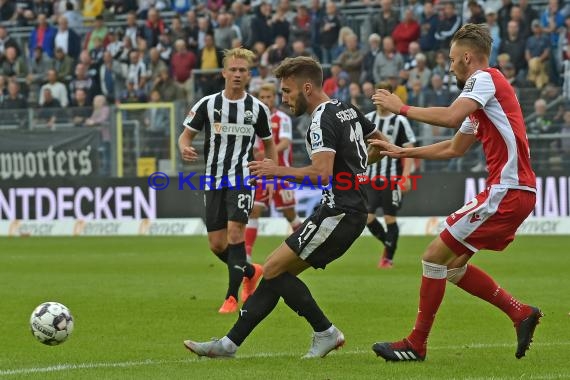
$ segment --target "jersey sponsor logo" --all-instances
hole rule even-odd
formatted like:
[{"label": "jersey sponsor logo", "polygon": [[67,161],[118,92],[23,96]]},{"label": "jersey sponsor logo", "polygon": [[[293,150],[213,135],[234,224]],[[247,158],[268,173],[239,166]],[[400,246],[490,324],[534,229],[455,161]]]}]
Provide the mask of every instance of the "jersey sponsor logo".
[{"label": "jersey sponsor logo", "polygon": [[214,133],[218,134],[231,135],[248,136],[252,136],[255,132],[253,125],[248,125],[232,123],[213,123]]},{"label": "jersey sponsor logo", "polygon": [[479,221],[481,220],[481,216],[478,214],[476,213],[472,215],[469,221],[471,222],[469,223],[474,223]]},{"label": "jersey sponsor logo", "polygon": [[319,129],[317,130],[312,130],[310,131],[311,141],[311,146],[312,150],[319,149],[317,148],[322,148],[324,145],[322,134],[321,130]]},{"label": "jersey sponsor logo", "polygon": [[244,123],[248,124],[252,124],[253,120],[253,112],[248,110],[244,112]]},{"label": "jersey sponsor logo", "polygon": [[473,90],[476,80],[476,78],[470,78],[466,83],[463,89],[463,92],[470,92]]}]

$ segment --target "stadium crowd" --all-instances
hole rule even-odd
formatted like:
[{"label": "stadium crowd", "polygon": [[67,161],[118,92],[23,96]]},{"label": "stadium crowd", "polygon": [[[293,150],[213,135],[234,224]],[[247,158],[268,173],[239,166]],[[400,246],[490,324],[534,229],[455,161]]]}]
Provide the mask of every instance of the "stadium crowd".
[{"label": "stadium crowd", "polygon": [[[533,4],[526,0],[467,0],[460,2],[407,0],[401,3],[391,0],[337,1],[314,1],[132,0],[54,0],[0,1],[0,124],[27,128],[30,124],[29,111],[33,112],[34,125],[103,126],[103,140],[109,142],[110,105],[118,103],[159,102],[183,102],[185,110],[200,97],[220,91],[223,86],[221,52],[232,47],[244,46],[256,52],[256,62],[248,91],[255,94],[264,82],[276,81],[270,70],[285,57],[314,54],[326,68],[325,90],[328,96],[351,102],[366,112],[375,109],[370,100],[376,82],[388,80],[405,103],[424,107],[447,105],[455,99],[459,91],[449,70],[448,48],[452,35],[463,23],[483,23],[488,25],[494,40],[490,64],[499,67],[515,88],[529,121],[527,127],[538,169],[570,168],[570,129],[570,105],[560,101],[566,76],[570,77],[570,5],[554,0]],[[427,169],[483,171],[485,164],[479,161],[476,149],[471,162],[428,163]],[[449,137],[452,133],[414,123],[413,127],[421,145]],[[169,128],[164,115],[147,113],[141,120],[147,130],[166,137]],[[31,30],[24,38],[13,38],[11,33],[18,30]],[[558,138],[541,138],[553,134]]]}]

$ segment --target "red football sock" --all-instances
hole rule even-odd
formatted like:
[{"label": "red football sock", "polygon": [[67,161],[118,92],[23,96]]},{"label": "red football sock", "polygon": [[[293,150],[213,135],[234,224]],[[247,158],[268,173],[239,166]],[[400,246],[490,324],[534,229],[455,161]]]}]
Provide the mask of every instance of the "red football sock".
[{"label": "red football sock", "polygon": [[250,224],[249,222],[247,226],[245,232],[245,242],[246,254],[251,257],[253,246],[256,240],[258,230],[256,222],[254,227],[250,225],[252,221],[250,219]]},{"label": "red football sock", "polygon": [[520,302],[510,295],[507,291],[503,289],[486,273],[477,267],[469,264],[465,273],[457,285],[465,291],[494,305],[506,313],[515,324],[527,317],[532,311],[531,307]]},{"label": "red football sock", "polygon": [[407,339],[416,351],[421,355],[426,355],[427,339],[436,315],[438,309],[442,301],[445,292],[446,278],[431,278],[423,275],[420,291],[419,307],[417,317],[414,328]]}]

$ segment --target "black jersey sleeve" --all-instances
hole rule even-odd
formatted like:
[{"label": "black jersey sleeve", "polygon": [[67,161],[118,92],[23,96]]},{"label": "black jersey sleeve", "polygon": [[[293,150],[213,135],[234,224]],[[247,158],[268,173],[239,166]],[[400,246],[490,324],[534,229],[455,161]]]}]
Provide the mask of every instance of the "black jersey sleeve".
[{"label": "black jersey sleeve", "polygon": [[197,132],[201,132],[204,127],[205,122],[208,120],[207,99],[210,99],[206,97],[197,102],[192,108],[186,117],[183,123],[184,127]]},{"label": "black jersey sleeve", "polygon": [[271,120],[269,108],[260,102],[259,103],[259,110],[256,122],[255,121],[254,127],[256,135],[265,140],[272,137],[271,126],[270,120]]},{"label": "black jersey sleeve", "polygon": [[322,108],[318,109],[312,119],[308,132],[308,139],[311,150],[310,154],[312,154],[323,151],[328,151],[337,152],[337,145],[339,141],[338,130],[341,123],[334,115],[330,113],[330,109],[328,109],[323,105]]},{"label": "black jersey sleeve", "polygon": [[358,116],[358,120],[361,124],[363,133],[365,139],[371,135],[377,128],[375,124],[362,113],[358,108],[353,106],[353,108],[356,112]]}]

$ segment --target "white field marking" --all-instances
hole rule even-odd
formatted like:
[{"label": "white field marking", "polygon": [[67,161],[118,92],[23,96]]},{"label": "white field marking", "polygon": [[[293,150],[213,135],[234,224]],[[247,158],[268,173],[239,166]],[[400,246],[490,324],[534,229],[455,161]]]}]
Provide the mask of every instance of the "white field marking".
[{"label": "white field marking", "polygon": [[[27,374],[56,372],[83,369],[126,368],[169,364],[192,363],[196,363],[202,359],[194,356],[187,359],[175,360],[159,360],[149,359],[137,361],[113,362],[86,363],[70,364],[62,364],[45,367],[38,367],[20,368],[0,370],[0,376],[6,376]],[[450,346],[438,346],[430,347],[430,350],[482,349],[493,348],[514,347],[514,344],[483,344],[474,343],[469,344]],[[243,360],[259,358],[301,357],[301,353],[284,352],[278,353],[259,352],[254,354],[237,356],[234,360]],[[560,379],[569,377],[567,373],[554,374],[532,375],[528,379],[544,380]],[[371,354],[370,350],[340,350],[336,355],[350,355]],[[570,345],[570,342],[552,342],[548,343],[533,343],[533,346],[549,347]],[[493,377],[492,380],[497,380],[510,379],[504,377]],[[483,378],[469,378],[469,380],[483,380]]]}]

